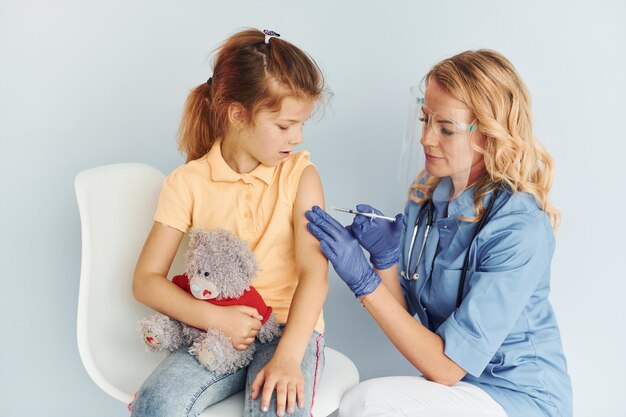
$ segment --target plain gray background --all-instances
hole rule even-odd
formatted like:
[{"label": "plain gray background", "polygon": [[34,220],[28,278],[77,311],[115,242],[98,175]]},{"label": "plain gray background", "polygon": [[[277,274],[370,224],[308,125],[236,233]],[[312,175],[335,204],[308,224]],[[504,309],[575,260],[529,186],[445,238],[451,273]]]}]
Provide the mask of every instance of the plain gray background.
[{"label": "plain gray background", "polygon": [[[463,50],[484,47],[499,50],[515,64],[532,93],[537,134],[554,157],[557,169],[552,198],[563,214],[553,266],[552,300],[559,320],[573,384],[576,416],[624,416],[623,391],[625,328],[622,317],[626,290],[622,251],[626,136],[624,126],[626,6],[618,1],[571,2],[428,1],[326,1],[306,2],[270,1],[34,1],[0,0],[0,143],[2,295],[0,305],[0,416],[127,416],[126,406],[106,396],[91,381],[81,365],[74,336],[80,261],[80,228],[72,181],[79,171],[103,164],[134,161],[150,164],[167,174],[184,160],[175,147],[175,133],[187,91],[211,76],[208,54],[226,37],[242,27],[271,28],[312,55],[323,69],[333,96],[321,120],[306,126],[303,147],[310,150],[323,180],[328,206],[347,206],[366,201],[392,215],[403,208],[404,191],[395,178],[407,109],[408,91],[436,61]],[[326,307],[328,344],[352,357],[364,379],[383,375],[415,374],[331,270],[331,288]]]}]

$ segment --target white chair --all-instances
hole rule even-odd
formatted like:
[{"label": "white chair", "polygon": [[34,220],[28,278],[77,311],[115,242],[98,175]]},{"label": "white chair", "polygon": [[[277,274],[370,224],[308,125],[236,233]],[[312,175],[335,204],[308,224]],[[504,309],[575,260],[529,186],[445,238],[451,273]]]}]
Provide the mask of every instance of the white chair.
[{"label": "white chair", "polygon": [[[108,394],[124,403],[129,403],[144,380],[165,355],[145,352],[136,329],[138,320],[154,312],[135,301],[131,293],[131,284],[134,267],[151,225],[164,175],[154,168],[143,164],[129,163],[103,166],[80,172],[74,180],[81,221],[82,247],[80,284],[77,319],[77,337],[80,356],[86,370],[95,383]],[[335,411],[343,394],[359,380],[358,372],[352,361],[344,355],[330,348],[326,348],[326,363],[314,404],[315,416],[327,416]],[[243,391],[212,406],[202,413],[201,417],[233,417],[243,415]],[[170,270],[173,274],[182,270],[182,253],[187,244],[185,238]]]}]

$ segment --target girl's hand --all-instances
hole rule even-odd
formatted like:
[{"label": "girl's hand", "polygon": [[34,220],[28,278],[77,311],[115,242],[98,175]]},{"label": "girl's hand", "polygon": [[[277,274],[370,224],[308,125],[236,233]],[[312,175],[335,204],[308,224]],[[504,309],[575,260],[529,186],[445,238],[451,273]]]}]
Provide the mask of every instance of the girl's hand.
[{"label": "girl's hand", "polygon": [[241,305],[235,305],[233,306],[223,306],[219,308],[218,318],[216,327],[231,339],[232,344],[235,349],[242,350],[247,349],[249,345],[253,343],[258,332],[262,326],[261,317],[255,308]]},{"label": "girl's hand", "polygon": [[304,408],[305,401],[304,388],[304,379],[299,362],[294,359],[274,356],[260,371],[256,376],[251,386],[252,399],[256,400],[262,388],[261,403],[261,408],[264,413],[268,411],[273,391],[276,390],[276,415],[280,417],[284,416],[286,407],[289,414],[294,414],[296,405],[301,409]]}]

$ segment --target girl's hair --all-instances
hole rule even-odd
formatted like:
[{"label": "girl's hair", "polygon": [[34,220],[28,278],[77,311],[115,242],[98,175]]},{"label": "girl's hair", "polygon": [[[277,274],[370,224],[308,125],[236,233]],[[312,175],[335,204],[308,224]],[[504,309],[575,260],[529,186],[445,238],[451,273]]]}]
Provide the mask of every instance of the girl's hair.
[{"label": "girl's hair", "polygon": [[[554,228],[559,224],[559,211],[547,199],[553,180],[554,170],[552,158],[535,137],[532,126],[531,100],[528,92],[518,73],[510,62],[500,54],[491,50],[482,49],[474,51],[467,51],[444,60],[435,65],[424,78],[426,83],[433,80],[443,87],[455,98],[463,102],[474,115],[478,123],[478,130],[485,134],[487,140],[483,149],[473,142],[474,149],[484,155],[486,171],[476,184],[474,199],[477,216],[465,220],[479,221],[484,211],[482,200],[484,196],[494,191],[500,183],[513,192],[526,192],[532,195],[549,218]],[[409,195],[412,200],[421,203],[430,197],[440,178],[430,176],[423,170],[412,185]]]},{"label": "girl's hair", "polygon": [[324,81],[322,74],[315,61],[304,52],[288,42],[274,36],[265,44],[265,33],[255,29],[246,29],[235,34],[227,39],[216,52],[212,77],[206,82],[195,87],[188,96],[180,125],[178,142],[180,150],[187,155],[187,162],[199,158],[207,153],[216,140],[224,137],[228,128],[228,106],[233,103],[238,103],[245,109],[248,123],[254,123],[254,116],[261,109],[279,110],[283,99],[288,96],[316,100],[322,95]]}]

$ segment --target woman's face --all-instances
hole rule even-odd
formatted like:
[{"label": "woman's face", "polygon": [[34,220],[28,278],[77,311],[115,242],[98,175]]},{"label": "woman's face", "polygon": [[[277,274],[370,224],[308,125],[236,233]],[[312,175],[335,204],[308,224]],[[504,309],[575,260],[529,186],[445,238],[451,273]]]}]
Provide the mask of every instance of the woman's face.
[{"label": "woman's face", "polygon": [[426,162],[426,169],[433,177],[451,177],[455,187],[455,194],[459,193],[474,182],[484,170],[484,164],[483,155],[473,149],[471,145],[473,140],[480,146],[484,144],[485,136],[475,128],[476,121],[474,115],[464,103],[455,98],[435,80],[431,79],[427,83],[422,110],[422,137],[420,142],[424,150]]}]

